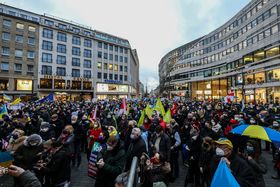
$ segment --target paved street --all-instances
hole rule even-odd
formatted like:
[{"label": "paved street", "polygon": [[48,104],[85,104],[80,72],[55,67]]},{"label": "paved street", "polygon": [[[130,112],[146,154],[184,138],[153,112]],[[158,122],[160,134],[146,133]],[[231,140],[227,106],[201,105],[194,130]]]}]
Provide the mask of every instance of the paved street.
[{"label": "paved street", "polygon": [[[88,177],[87,175],[87,171],[86,160],[85,155],[83,155],[83,164],[81,165],[81,169],[73,168],[72,171],[72,176],[71,187],[93,187],[94,185],[94,180]],[[263,152],[263,155],[266,159],[268,166],[268,172],[265,176],[265,180],[267,187],[280,187],[280,180],[275,180],[271,179],[271,175],[274,173],[273,168],[273,164],[271,160],[271,154],[267,152]],[[180,166],[180,176],[175,182],[170,184],[170,187],[179,187],[184,185],[185,174],[186,168],[182,163],[181,158],[179,162]],[[12,187],[12,181],[11,177],[9,177],[5,176],[5,177],[0,178],[0,187]]]}]

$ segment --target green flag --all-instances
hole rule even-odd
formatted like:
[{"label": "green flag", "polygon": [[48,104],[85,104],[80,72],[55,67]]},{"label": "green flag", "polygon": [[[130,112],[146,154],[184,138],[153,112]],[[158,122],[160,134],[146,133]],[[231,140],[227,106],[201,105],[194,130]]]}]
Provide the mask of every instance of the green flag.
[{"label": "green flag", "polygon": [[138,127],[142,126],[145,118],[145,109],[143,110],[142,111],[140,118],[138,122]]},{"label": "green flag", "polygon": [[165,111],[161,101],[160,98],[158,98],[155,106],[154,109],[154,110],[158,111],[163,117],[165,115]]},{"label": "green flag", "polygon": [[148,104],[145,109],[146,116],[147,115],[150,119],[152,116],[153,110],[151,109],[149,104]]},{"label": "green flag", "polygon": [[170,122],[172,118],[170,109],[168,109],[168,110],[164,116],[163,119],[164,122],[169,123]]}]

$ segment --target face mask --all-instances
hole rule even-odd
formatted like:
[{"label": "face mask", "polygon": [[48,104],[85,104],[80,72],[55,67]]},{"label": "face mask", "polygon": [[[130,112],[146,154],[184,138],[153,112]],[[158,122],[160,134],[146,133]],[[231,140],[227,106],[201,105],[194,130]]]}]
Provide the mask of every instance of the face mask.
[{"label": "face mask", "polygon": [[221,148],[217,147],[216,150],[216,155],[219,156],[224,156],[225,154],[223,150]]},{"label": "face mask", "polygon": [[148,123],[148,120],[146,119],[145,118],[144,123]]},{"label": "face mask", "polygon": [[138,138],[133,134],[131,134],[130,137],[132,140],[136,140]]},{"label": "face mask", "polygon": [[113,147],[109,145],[107,145],[107,149],[108,151],[112,151],[113,149]]},{"label": "face mask", "polygon": [[37,142],[29,142],[29,145],[32,146],[36,146],[37,144]]},{"label": "face mask", "polygon": [[50,129],[46,128],[42,128],[41,130],[42,132],[46,132]]},{"label": "face mask", "polygon": [[250,146],[246,146],[246,150],[249,155],[252,155],[254,152],[254,147]]},{"label": "face mask", "polygon": [[191,137],[193,138],[191,139],[196,140],[198,136],[198,135],[195,135]]},{"label": "face mask", "polygon": [[71,123],[74,124],[76,123],[76,120],[72,120]]},{"label": "face mask", "polygon": [[273,123],[273,127],[279,127],[279,124],[277,123]]},{"label": "face mask", "polygon": [[257,122],[253,120],[250,120],[250,122],[251,124],[255,124]]}]

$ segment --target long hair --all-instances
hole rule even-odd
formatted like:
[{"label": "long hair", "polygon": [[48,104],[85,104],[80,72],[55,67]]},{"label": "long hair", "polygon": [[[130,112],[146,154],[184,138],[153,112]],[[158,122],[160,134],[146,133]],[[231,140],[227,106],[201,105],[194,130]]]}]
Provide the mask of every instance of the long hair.
[{"label": "long hair", "polygon": [[261,154],[261,150],[259,144],[259,142],[258,141],[254,139],[251,139],[246,142],[252,144],[252,145],[254,149],[254,154],[251,156],[255,159],[259,159],[259,158]]}]

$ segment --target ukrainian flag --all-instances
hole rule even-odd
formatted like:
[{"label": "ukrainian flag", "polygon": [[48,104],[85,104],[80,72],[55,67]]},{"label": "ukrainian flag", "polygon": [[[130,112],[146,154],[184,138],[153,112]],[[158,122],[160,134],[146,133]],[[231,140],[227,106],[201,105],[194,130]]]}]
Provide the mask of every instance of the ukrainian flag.
[{"label": "ukrainian flag", "polygon": [[14,160],[14,159],[10,153],[8,152],[0,152],[0,166],[3,167],[9,167],[12,163]]},{"label": "ukrainian flag", "polygon": [[5,94],[3,94],[3,97],[4,101],[11,101],[12,99],[12,97]]},{"label": "ukrainian flag", "polygon": [[0,119],[2,119],[2,117],[4,114],[8,114],[7,108],[5,104],[1,106],[3,107],[0,108]]}]

